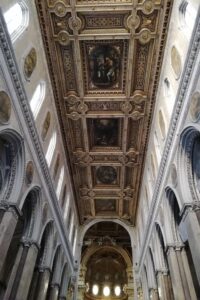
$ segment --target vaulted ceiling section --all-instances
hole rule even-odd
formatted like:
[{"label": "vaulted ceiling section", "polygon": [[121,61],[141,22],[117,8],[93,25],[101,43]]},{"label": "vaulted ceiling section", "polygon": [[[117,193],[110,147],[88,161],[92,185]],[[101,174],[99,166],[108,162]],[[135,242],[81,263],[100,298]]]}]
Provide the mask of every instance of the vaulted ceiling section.
[{"label": "vaulted ceiling section", "polygon": [[131,224],[135,222],[140,186],[149,131],[159,78],[168,26],[172,3],[172,0],[107,0],[101,1],[87,0],[36,0],[38,12],[57,108],[66,149],[66,154],[70,167],[81,224],[90,219],[106,217],[123,219]]}]

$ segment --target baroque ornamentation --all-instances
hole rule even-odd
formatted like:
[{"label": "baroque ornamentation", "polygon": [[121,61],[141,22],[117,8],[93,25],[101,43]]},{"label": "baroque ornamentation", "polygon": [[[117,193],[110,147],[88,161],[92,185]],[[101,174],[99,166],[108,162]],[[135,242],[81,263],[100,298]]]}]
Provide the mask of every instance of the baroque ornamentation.
[{"label": "baroque ornamentation", "polygon": [[152,36],[151,32],[147,29],[143,29],[140,33],[139,36],[139,40],[142,45],[144,45],[148,43],[149,43],[150,39],[151,41]]},{"label": "baroque ornamentation", "polygon": [[53,10],[58,17],[64,17],[66,15],[67,11],[66,7],[63,2],[57,2],[54,7]]},{"label": "baroque ornamentation", "polygon": [[88,166],[93,160],[91,156],[90,157],[89,153],[84,153],[86,152],[77,151],[79,152],[75,152],[74,155],[74,163],[79,165],[83,167]]},{"label": "baroque ornamentation", "polygon": [[31,76],[36,66],[37,60],[37,54],[35,48],[32,48],[28,54],[25,58],[24,63],[24,73],[26,78],[29,79]]},{"label": "baroque ornamentation", "polygon": [[79,31],[80,30],[82,26],[82,22],[80,18],[76,16],[77,17],[71,17],[69,20],[69,27],[73,30]]},{"label": "baroque ornamentation", "polygon": [[140,19],[138,15],[135,16],[131,15],[127,18],[127,26],[130,30],[135,29],[139,26],[140,22]]},{"label": "baroque ornamentation", "polygon": [[63,46],[67,46],[69,44],[70,40],[69,33],[67,31],[63,30],[62,30],[58,33],[57,38],[59,43]]}]

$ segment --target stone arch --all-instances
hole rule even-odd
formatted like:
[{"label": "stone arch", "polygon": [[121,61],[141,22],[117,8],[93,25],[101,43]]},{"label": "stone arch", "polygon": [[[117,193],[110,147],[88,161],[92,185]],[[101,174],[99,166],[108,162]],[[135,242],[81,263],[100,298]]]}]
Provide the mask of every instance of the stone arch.
[{"label": "stone arch", "polygon": [[8,128],[0,131],[0,161],[0,185],[2,185],[2,189],[0,186],[0,194],[3,203],[7,201],[17,203],[20,193],[24,179],[25,169],[25,152],[23,139],[19,133],[14,130]]},{"label": "stone arch", "polygon": [[157,247],[158,252],[160,261],[160,267],[165,269],[168,270],[168,264],[165,251],[166,243],[166,238],[163,233],[163,230],[159,223],[160,222],[155,222],[155,236]]},{"label": "stone arch", "polygon": [[50,273],[50,269],[51,261],[53,250],[53,228],[52,221],[51,221],[46,224],[42,230],[41,235],[39,241],[39,249],[38,251],[36,260],[33,274],[29,290],[28,299],[31,300],[40,299],[44,299],[45,296],[47,292],[47,288],[49,283]]},{"label": "stone arch", "polygon": [[41,266],[46,266],[50,268],[53,255],[53,248],[54,234],[53,221],[51,220],[47,222],[43,228],[41,234],[39,241],[39,244],[41,244],[42,238],[45,234],[46,232],[45,241],[45,247],[43,255],[41,261]]},{"label": "stone arch", "polygon": [[131,227],[124,222],[118,219],[106,219],[100,218],[95,220],[89,221],[89,222],[85,224],[80,233],[79,240],[80,240],[80,244],[82,245],[84,236],[88,229],[97,223],[102,222],[113,222],[117,223],[123,227],[129,234],[130,239],[132,248],[136,246],[135,243],[135,233],[132,229],[132,227]]},{"label": "stone arch", "polygon": [[[169,226],[170,226],[172,237],[172,242],[181,242],[178,232],[177,225],[178,224],[180,223],[180,217],[178,216],[180,211],[179,203],[178,202],[175,192],[171,188],[167,187],[165,191],[166,193],[166,198],[167,204],[166,206],[169,214],[169,218],[166,219],[168,220],[165,220],[169,223],[164,225],[167,226],[166,230],[168,230]],[[179,221],[178,219],[179,217]]]},{"label": "stone arch", "polygon": [[[184,203],[185,198],[187,202],[199,201],[200,193],[200,188],[198,188],[194,181],[195,175],[195,170],[193,170],[193,164],[192,166],[193,158],[193,150],[195,142],[196,139],[200,138],[200,130],[199,125],[195,124],[193,125],[195,126],[190,126],[184,129],[182,133],[181,133],[178,152],[178,160],[177,173],[180,174],[178,179],[181,187],[182,187],[182,195],[181,199]],[[197,163],[199,161],[196,161],[196,165]]]},{"label": "stone arch", "polygon": [[[132,267],[132,262],[127,252],[122,248],[118,246],[107,245],[106,248],[106,249],[111,250],[118,253],[119,254],[123,257],[127,265],[127,267]],[[99,251],[100,247],[97,245],[95,245],[95,246],[89,249],[88,250],[84,256],[82,262],[82,263],[85,267],[89,259],[94,253]]]},{"label": "stone arch", "polygon": [[47,293],[47,299],[54,299],[53,296],[54,295],[59,295],[61,280],[61,273],[60,271],[62,268],[63,252],[62,254],[61,244],[58,244],[56,248],[53,257],[52,266],[51,270],[50,282]]},{"label": "stone arch", "polygon": [[29,188],[20,204],[20,206],[23,213],[24,208],[31,217],[27,221],[27,229],[25,230],[24,237],[36,241],[38,241],[40,233],[42,218],[42,206],[41,201],[42,203],[41,196],[41,191],[39,186],[34,186],[30,188]]},{"label": "stone arch", "polygon": [[59,296],[62,300],[62,297],[64,300],[67,294],[68,288],[70,277],[69,275],[67,262],[65,262],[63,266],[61,278],[60,292]]},{"label": "stone arch", "polygon": [[151,251],[150,253],[151,249],[149,246],[148,249],[146,256],[146,262],[147,262],[146,264],[147,272],[149,280],[149,287],[153,288],[157,288],[157,286],[155,274],[155,266],[154,264],[153,255]]}]

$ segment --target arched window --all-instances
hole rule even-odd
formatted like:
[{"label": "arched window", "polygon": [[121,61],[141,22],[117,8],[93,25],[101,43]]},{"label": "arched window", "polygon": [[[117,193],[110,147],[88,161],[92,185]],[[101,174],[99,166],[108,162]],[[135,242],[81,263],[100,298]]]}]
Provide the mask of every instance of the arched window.
[{"label": "arched window", "polygon": [[63,189],[62,197],[61,202],[61,208],[63,208],[65,203],[66,194],[67,188],[66,187],[66,183]]},{"label": "arched window", "polygon": [[54,151],[55,150],[56,142],[57,137],[56,132],[54,132],[51,138],[46,154],[46,156],[45,156],[48,166],[50,166]]},{"label": "arched window", "polygon": [[29,14],[28,9],[26,5],[23,1],[19,1],[21,2],[14,4],[11,8],[6,11],[4,15],[5,21],[7,25],[8,31],[10,35],[13,42],[21,35],[23,31],[27,28],[29,20]]},{"label": "arched window", "polygon": [[[66,202],[64,210],[64,220],[66,220],[68,213],[70,200],[69,195],[69,193],[66,198]],[[64,202],[63,205],[64,207]]]},{"label": "arched window", "polygon": [[180,28],[184,30],[184,33],[188,34],[188,28],[190,32],[193,28],[196,17],[196,14],[197,12],[195,8],[189,1],[183,0],[179,6],[179,18]]},{"label": "arched window", "polygon": [[169,80],[167,79],[169,78],[165,78],[164,81],[164,93],[166,97],[169,97],[170,95],[170,89],[171,89]]},{"label": "arched window", "polygon": [[164,138],[165,140],[166,134],[166,128],[164,119],[163,114],[161,110],[159,110],[159,117],[158,115],[159,121],[159,125],[163,140]]},{"label": "arched window", "polygon": [[153,180],[154,181],[156,177],[156,172],[154,158],[152,153],[151,155],[151,168]]},{"label": "arched window", "polygon": [[35,120],[38,114],[44,99],[45,95],[45,82],[40,82],[42,83],[39,83],[33,95],[31,100],[30,101],[30,106]]},{"label": "arched window", "polygon": [[58,154],[56,160],[54,168],[53,177],[54,181],[57,175],[60,164],[60,154]]},{"label": "arched window", "polygon": [[77,228],[75,231],[75,235],[73,243],[73,256],[75,253],[76,246],[77,234]]},{"label": "arched window", "polygon": [[44,141],[47,135],[50,125],[51,120],[51,116],[50,112],[48,112],[45,119],[44,123],[43,123],[41,136],[43,141]]},{"label": "arched window", "polygon": [[70,206],[69,211],[69,213],[67,221],[67,230],[69,230],[71,222],[72,214],[72,209]]},{"label": "arched window", "polygon": [[70,227],[69,240],[72,241],[72,237],[74,222],[74,213],[72,213],[71,222]]},{"label": "arched window", "polygon": [[64,177],[64,167],[62,167],[60,173],[60,175],[58,181],[56,192],[57,198],[59,199],[61,191],[63,181]]}]

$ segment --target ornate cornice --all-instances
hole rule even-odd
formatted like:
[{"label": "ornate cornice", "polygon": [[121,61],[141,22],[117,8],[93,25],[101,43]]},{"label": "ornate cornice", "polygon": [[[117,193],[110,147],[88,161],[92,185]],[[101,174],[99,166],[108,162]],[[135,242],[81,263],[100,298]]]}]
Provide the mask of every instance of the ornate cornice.
[{"label": "ornate cornice", "polygon": [[25,89],[24,88],[23,83],[18,67],[12,45],[2,13],[0,9],[0,46],[11,78],[14,89],[18,98],[18,102],[25,120],[31,141],[34,146],[34,149],[42,172],[43,178],[48,188],[49,195],[48,199],[53,207],[54,212],[56,216],[56,223],[62,235],[62,239],[64,246],[65,252],[67,249],[67,256],[69,256],[69,265],[71,265],[71,268],[74,269],[73,262],[73,257],[71,251],[71,247],[67,238],[65,227],[58,202],[53,183],[50,174],[48,166],[46,162],[42,147],[37,131],[32,113],[29,104]]},{"label": "ornate cornice", "polygon": [[197,57],[199,53],[200,49],[200,12],[198,12],[196,19],[196,23],[194,29],[188,54],[183,72],[183,75],[176,98],[175,105],[171,119],[165,145],[163,152],[163,155],[161,160],[157,178],[153,195],[152,202],[144,234],[143,241],[141,248],[141,253],[139,259],[139,274],[141,271],[142,265],[144,260],[150,237],[152,233],[153,226],[155,219],[158,207],[161,200],[159,197],[159,193],[160,193],[164,176],[167,170],[166,169],[167,162],[169,162],[170,157],[170,153],[172,149],[175,140],[177,136],[176,132],[179,122],[181,118],[181,114],[184,102],[190,82],[193,70],[196,64]]}]

